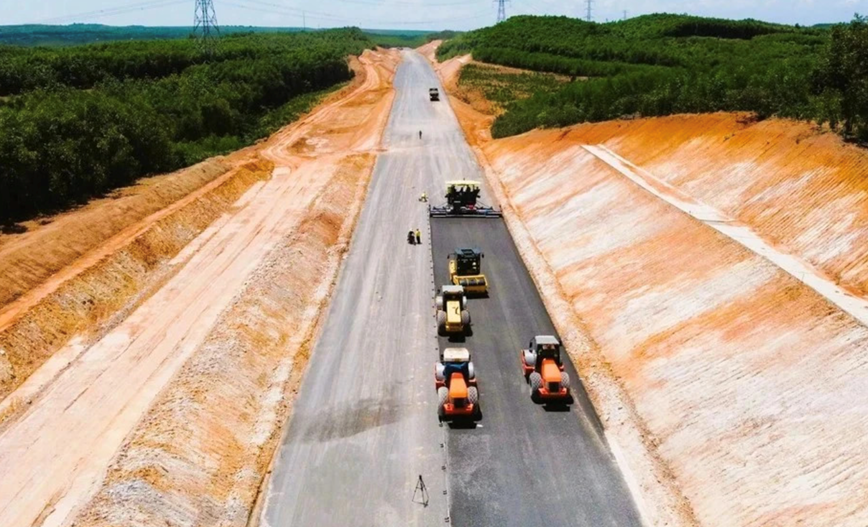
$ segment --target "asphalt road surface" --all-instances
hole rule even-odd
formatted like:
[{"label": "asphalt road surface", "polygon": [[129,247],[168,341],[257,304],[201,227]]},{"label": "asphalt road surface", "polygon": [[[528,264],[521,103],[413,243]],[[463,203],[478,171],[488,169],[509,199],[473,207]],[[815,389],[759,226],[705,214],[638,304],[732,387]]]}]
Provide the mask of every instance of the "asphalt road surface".
[{"label": "asphalt road surface", "polygon": [[461,346],[470,349],[478,378],[483,419],[477,428],[456,427],[449,430],[447,444],[449,484],[452,516],[456,525],[491,526],[620,526],[641,525],[632,500],[605,443],[600,424],[572,364],[567,360],[566,369],[571,378],[575,403],[570,407],[550,407],[531,402],[528,386],[520,369],[519,351],[536,335],[557,335],[552,323],[502,219],[446,219],[438,218],[431,221],[436,284],[448,284],[447,255],[460,247],[479,247],[483,252],[482,269],[490,284],[489,298],[470,298],[468,304],[472,320],[472,335],[465,338],[440,338],[440,347]]},{"label": "asphalt road surface", "polygon": [[[314,350],[266,491],[263,524],[272,527],[319,525],[368,526],[447,525],[629,525],[639,523],[621,477],[602,440],[586,401],[579,401],[570,413],[550,413],[530,402],[518,365],[518,347],[536,331],[554,331],[501,220],[487,220],[463,231],[466,220],[458,220],[441,229],[437,223],[437,244],[475,243],[484,247],[492,234],[484,266],[494,284],[491,299],[470,302],[477,333],[467,340],[480,374],[484,425],[473,430],[455,430],[437,423],[433,371],[438,352],[433,306],[434,286],[427,208],[417,200],[423,190],[437,204],[446,179],[483,179],[447,100],[428,102],[428,88],[441,85],[423,56],[407,51],[394,81],[397,94],[384,138],[385,152],[378,157],[370,189],[319,340]],[[422,246],[407,244],[407,231],[422,229]],[[414,491],[421,475],[425,484],[428,504]],[[505,297],[507,288],[521,291],[519,299]],[[435,268],[445,272],[445,254]]]}]

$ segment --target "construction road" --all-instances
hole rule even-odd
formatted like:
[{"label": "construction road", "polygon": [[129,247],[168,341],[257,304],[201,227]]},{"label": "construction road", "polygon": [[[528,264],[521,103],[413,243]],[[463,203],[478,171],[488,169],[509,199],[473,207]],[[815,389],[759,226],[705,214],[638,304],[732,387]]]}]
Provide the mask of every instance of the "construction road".
[{"label": "construction road", "polygon": [[[444,281],[447,254],[458,245],[480,246],[486,254],[482,266],[493,285],[490,298],[469,301],[475,332],[463,345],[471,349],[479,378],[484,421],[474,429],[454,429],[437,423],[433,370],[439,346],[433,315],[434,284],[427,208],[417,200],[423,190],[438,204],[446,179],[483,178],[447,101],[428,102],[428,89],[440,83],[424,57],[407,51],[395,78],[396,97],[367,198],[320,337],[314,350],[267,488],[261,524],[273,527],[309,525],[380,526],[430,525],[519,526],[552,525],[639,525],[638,516],[621,475],[608,450],[591,407],[581,391],[575,370],[569,366],[577,401],[567,412],[552,412],[531,402],[519,365],[518,351],[534,334],[555,332],[502,220],[435,220],[433,226],[436,283]],[[423,246],[408,245],[407,230],[422,229]],[[428,503],[414,491],[421,475],[426,486]]]}]

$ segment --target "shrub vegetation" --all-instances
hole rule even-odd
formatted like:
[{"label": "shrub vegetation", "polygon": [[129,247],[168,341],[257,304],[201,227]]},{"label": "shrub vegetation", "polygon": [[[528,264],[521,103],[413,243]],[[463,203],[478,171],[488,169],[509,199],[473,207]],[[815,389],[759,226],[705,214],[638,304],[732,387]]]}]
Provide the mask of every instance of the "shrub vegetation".
[{"label": "shrub vegetation", "polygon": [[495,103],[498,112],[515,101],[527,98],[539,93],[545,93],[557,91],[565,82],[569,82],[569,78],[548,73],[526,72],[485,64],[471,63],[462,68],[459,81],[462,88],[481,91],[486,100]]}]

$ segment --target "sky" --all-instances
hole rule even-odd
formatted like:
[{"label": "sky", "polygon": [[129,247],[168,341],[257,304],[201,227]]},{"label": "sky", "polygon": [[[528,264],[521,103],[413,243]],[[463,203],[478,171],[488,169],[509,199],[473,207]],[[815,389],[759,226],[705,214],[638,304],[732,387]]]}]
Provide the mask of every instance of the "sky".
[{"label": "sky", "polygon": [[[489,0],[213,0],[219,24],[292,27],[337,27],[351,25],[367,28],[436,30],[441,29],[465,30],[491,25],[496,21],[497,2]],[[848,21],[857,13],[868,13],[868,0],[593,0],[593,19],[600,22],[629,17],[656,12],[683,13],[736,19],[751,18],[775,22],[804,25]],[[43,0],[26,2],[0,0],[0,25],[36,23],[65,24],[78,22],[117,25],[183,26],[192,24],[194,0]],[[507,0],[507,15],[528,14],[564,15],[584,18],[586,14],[586,0],[559,1],[555,0]]]}]

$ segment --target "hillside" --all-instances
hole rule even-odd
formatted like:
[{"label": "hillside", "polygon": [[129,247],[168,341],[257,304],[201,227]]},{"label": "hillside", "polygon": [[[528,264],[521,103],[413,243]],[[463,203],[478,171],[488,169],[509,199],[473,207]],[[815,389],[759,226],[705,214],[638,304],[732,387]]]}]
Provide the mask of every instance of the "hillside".
[{"label": "hillside", "polygon": [[732,21],[677,15],[652,15],[598,25],[564,17],[514,17],[501,24],[467,33],[444,43],[437,51],[440,60],[470,52],[477,61],[571,76],[575,81],[564,86],[508,105],[507,112],[496,120],[491,131],[495,137],[514,135],[538,127],[555,127],[627,117],[727,111],[753,111],[760,117],[777,116],[816,121],[839,127],[845,135],[861,140],[868,138],[865,126],[861,69],[868,59],[868,31],[861,17],[848,26],[835,26],[832,30],[771,24],[752,20]]}]

